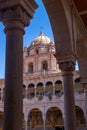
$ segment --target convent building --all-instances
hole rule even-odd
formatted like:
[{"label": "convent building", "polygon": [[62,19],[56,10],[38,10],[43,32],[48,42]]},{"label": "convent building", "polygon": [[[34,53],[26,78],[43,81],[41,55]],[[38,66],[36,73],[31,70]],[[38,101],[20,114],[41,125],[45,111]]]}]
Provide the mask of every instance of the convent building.
[{"label": "convent building", "polygon": [[[55,45],[53,41],[42,32],[40,32],[40,35],[33,40],[29,47],[24,47],[23,54],[23,129],[26,130],[64,130],[64,116],[65,118],[64,109],[64,90],[62,73],[55,57],[56,52],[55,51]],[[74,95],[75,101],[76,121],[76,125],[78,130],[86,130],[86,126],[87,120],[85,104],[85,92],[80,81],[79,72],[79,70],[75,70],[73,73],[73,81]],[[4,79],[0,79],[0,130],[2,130],[3,121],[3,117],[4,95],[5,87],[4,83]]]}]

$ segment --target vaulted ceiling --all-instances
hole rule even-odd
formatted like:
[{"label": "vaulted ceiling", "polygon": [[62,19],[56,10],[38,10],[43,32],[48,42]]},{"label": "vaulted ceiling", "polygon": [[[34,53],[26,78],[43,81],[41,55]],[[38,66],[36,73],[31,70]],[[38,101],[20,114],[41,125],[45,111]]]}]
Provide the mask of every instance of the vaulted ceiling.
[{"label": "vaulted ceiling", "polygon": [[87,0],[73,0],[75,6],[82,21],[86,29],[87,32]]}]

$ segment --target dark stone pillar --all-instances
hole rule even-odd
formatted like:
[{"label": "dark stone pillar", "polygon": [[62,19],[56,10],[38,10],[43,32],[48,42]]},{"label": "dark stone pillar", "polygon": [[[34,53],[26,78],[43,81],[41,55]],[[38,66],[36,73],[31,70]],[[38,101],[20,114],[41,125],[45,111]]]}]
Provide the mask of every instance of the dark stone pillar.
[{"label": "dark stone pillar", "polygon": [[87,82],[84,83],[83,81],[82,84],[84,89],[85,97],[85,111],[86,123],[87,125]]},{"label": "dark stone pillar", "polygon": [[5,27],[6,37],[6,59],[5,82],[5,93],[4,116],[4,130],[9,130],[7,129],[14,130],[22,130],[23,111],[22,110],[23,107],[22,102],[22,95],[23,77],[23,47],[23,35],[24,29],[23,31],[24,25],[22,22],[16,21],[8,21],[5,23],[6,29]]},{"label": "dark stone pillar", "polygon": [[73,62],[68,62],[70,61],[62,63],[60,65],[60,69],[61,69],[63,73],[64,87],[64,114],[65,112],[64,120],[64,124],[65,130],[76,130],[76,122],[75,107],[74,97],[73,82],[73,74],[72,73],[74,69],[74,65],[75,66]]},{"label": "dark stone pillar", "polygon": [[5,78],[5,92],[4,111],[4,123],[3,130],[22,130],[23,118],[23,105],[22,96],[23,78],[23,41],[24,27],[28,25],[29,24],[29,20],[32,18],[34,11],[35,8],[37,7],[34,1],[35,0],[29,1],[25,0],[27,1],[21,0],[23,1],[17,0],[18,1],[12,0],[10,1],[8,0],[4,1],[0,1],[0,21],[2,21],[3,22],[5,26],[6,40],[6,59]]}]

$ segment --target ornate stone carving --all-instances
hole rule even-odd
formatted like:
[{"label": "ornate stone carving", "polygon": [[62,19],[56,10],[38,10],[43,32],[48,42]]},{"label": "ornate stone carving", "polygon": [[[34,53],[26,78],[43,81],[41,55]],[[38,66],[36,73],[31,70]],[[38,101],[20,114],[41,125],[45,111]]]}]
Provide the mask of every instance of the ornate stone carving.
[{"label": "ornate stone carving", "polygon": [[14,20],[18,20],[23,22],[26,27],[29,23],[30,19],[30,18],[26,11],[24,10],[22,10],[24,9],[19,6],[14,7],[16,8],[12,8],[6,9],[4,12],[4,10],[0,12],[0,15],[1,21],[5,21],[3,22],[10,20],[8,21],[12,20],[10,21]]},{"label": "ornate stone carving", "polygon": [[71,71],[75,70],[75,64],[71,61],[67,62],[64,62],[59,64],[59,68],[63,71]]},{"label": "ornate stone carving", "polygon": [[24,23],[24,26],[27,26],[28,25],[30,20],[33,16],[33,14],[36,8],[38,7],[35,1],[34,0],[30,1],[32,0],[21,0],[23,1],[17,0],[7,0],[3,1],[0,1],[0,21],[4,22],[2,21],[13,20],[18,20]]}]

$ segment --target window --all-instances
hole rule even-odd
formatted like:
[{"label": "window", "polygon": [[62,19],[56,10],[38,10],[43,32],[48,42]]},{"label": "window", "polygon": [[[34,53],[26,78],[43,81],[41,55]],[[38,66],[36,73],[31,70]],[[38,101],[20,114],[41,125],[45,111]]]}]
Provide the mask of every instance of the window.
[{"label": "window", "polygon": [[39,54],[39,51],[40,50],[36,49],[36,54]]},{"label": "window", "polygon": [[33,63],[30,63],[28,67],[28,71],[29,73],[33,73]]},{"label": "window", "polygon": [[43,61],[42,64],[42,70],[48,71],[46,70],[48,70],[48,66],[47,61]]}]

